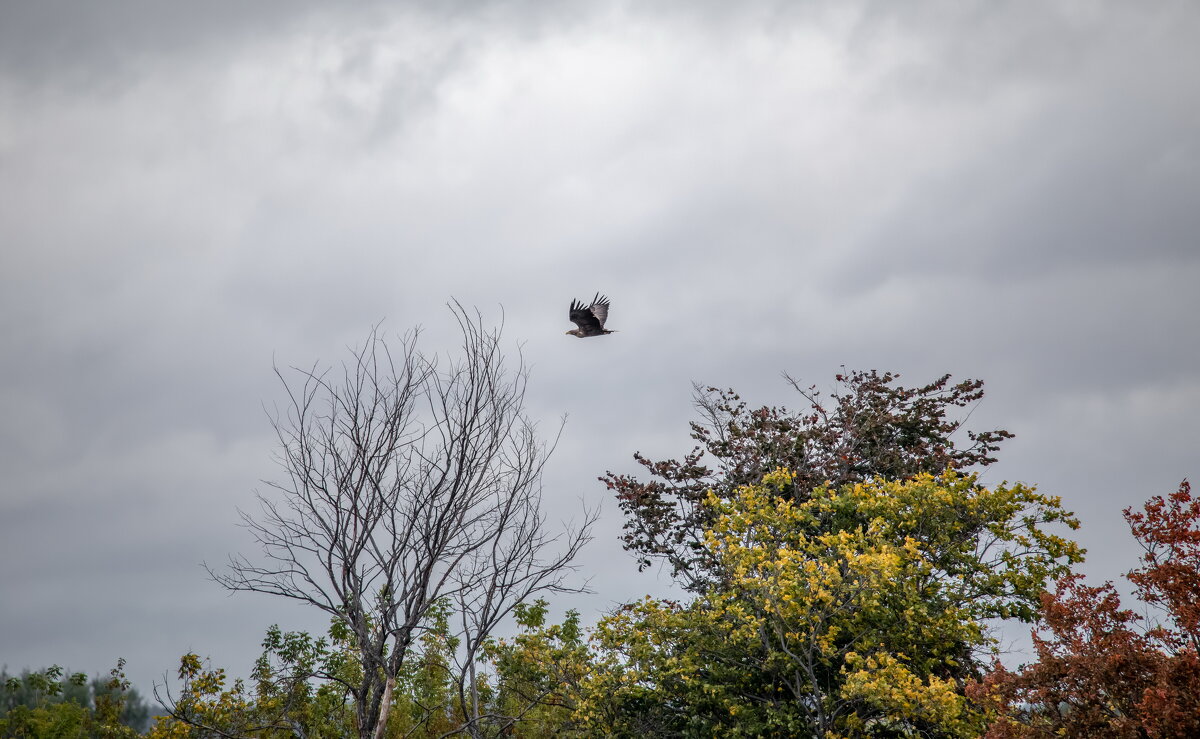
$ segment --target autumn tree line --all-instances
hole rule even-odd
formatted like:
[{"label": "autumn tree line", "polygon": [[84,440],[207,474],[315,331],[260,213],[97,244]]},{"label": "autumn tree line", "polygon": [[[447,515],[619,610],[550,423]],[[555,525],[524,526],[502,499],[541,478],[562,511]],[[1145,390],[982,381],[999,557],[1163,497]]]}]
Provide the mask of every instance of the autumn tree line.
[{"label": "autumn tree line", "polygon": [[[1197,737],[1200,733],[1200,506],[1187,484],[1123,512],[1143,555],[1126,577],[1139,603],[1123,605],[1114,584],[1089,585],[1074,570],[1085,553],[1070,537],[1079,524],[1058,498],[1023,484],[983,485],[978,476],[1012,434],[963,425],[984,394],[982,381],[942,378],[907,388],[895,374],[855,370],[838,375],[826,394],[789,379],[798,407],[753,407],[731,390],[697,387],[691,451],[661,462],[634,454],[641,471],[599,478],[621,508],[630,567],[664,567],[688,595],[674,600],[647,595],[586,625],[576,611],[553,617],[552,597],[577,590],[574,557],[590,537],[596,512],[583,508],[572,522],[553,524],[542,509],[542,472],[555,443],[525,415],[525,363],[502,352],[501,333],[455,303],[463,343],[452,357],[424,354],[414,333],[392,341],[375,332],[339,366],[277,370],[286,400],[273,416],[281,472],[244,517],[258,550],[208,570],[223,587],[290,599],[326,613],[330,626],[324,635],[268,628],[248,679],[235,679],[197,654],[183,655],[172,679],[155,687],[157,718],[149,721],[119,667],[85,691],[86,678],[55,668],[6,676],[0,737],[373,737],[948,737]],[[1034,661],[1011,667],[998,661],[997,624],[1026,623],[1033,633]]]}]

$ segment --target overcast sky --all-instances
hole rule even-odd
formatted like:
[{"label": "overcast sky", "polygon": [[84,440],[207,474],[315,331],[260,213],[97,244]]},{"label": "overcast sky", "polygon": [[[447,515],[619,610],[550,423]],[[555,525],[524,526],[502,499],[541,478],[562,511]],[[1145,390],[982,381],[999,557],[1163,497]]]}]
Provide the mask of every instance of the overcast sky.
[{"label": "overcast sky", "polygon": [[[530,409],[548,428],[570,415],[545,491],[556,516],[603,503],[603,522],[580,563],[596,594],[555,602],[594,617],[617,603],[665,587],[619,549],[620,513],[595,478],[608,470],[631,470],[634,450],[662,458],[687,451],[692,381],[736,388],[752,403],[796,404],[779,373],[827,388],[840,367],[897,371],[912,385],[948,372],[988,383],[970,425],[1016,432],[984,479],[1033,482],[1080,515],[1089,576],[1117,579],[1136,559],[1120,510],[1200,476],[1200,73],[1200,6],[1192,2],[745,2],[439,3],[47,2],[0,3],[0,662],[11,670],[57,663],[94,674],[123,656],[143,692],[189,650],[246,675],[268,625],[321,630],[325,620],[265,596],[225,594],[199,567],[253,547],[235,514],[276,471],[265,408],[281,400],[271,366],[340,360],[378,322],[395,334],[421,324],[427,351],[453,348],[452,296],[498,320],[532,366]],[[611,337],[583,341],[564,335],[568,301],[598,291],[612,297]]]}]

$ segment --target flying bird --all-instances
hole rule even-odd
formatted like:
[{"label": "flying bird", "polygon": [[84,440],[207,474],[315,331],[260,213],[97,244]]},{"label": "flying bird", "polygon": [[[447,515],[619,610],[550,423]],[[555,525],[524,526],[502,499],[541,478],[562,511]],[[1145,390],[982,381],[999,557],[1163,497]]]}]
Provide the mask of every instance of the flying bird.
[{"label": "flying bird", "polygon": [[590,305],[584,305],[581,301],[573,300],[570,306],[569,315],[570,321],[576,324],[578,328],[564,333],[582,338],[610,334],[616,331],[604,328],[610,305],[608,298],[597,293]]}]

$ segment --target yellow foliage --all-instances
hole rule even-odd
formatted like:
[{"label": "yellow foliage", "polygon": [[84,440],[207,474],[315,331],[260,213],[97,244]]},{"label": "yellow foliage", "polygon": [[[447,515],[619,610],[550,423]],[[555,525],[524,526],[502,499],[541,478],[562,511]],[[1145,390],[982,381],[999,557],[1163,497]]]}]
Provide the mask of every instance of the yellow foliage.
[{"label": "yellow foliage", "polygon": [[703,543],[722,576],[721,583],[686,606],[647,598],[603,620],[594,634],[599,659],[586,685],[579,725],[611,730],[614,705],[653,706],[657,700],[703,706],[710,716],[738,717],[723,733],[768,734],[810,733],[816,725],[830,736],[919,733],[934,725],[941,736],[977,736],[981,716],[963,697],[955,680],[937,677],[961,671],[963,655],[989,646],[981,621],[989,617],[1030,616],[1044,584],[1082,556],[1077,545],[1044,529],[1047,524],[1077,525],[1055,500],[1020,485],[984,488],[968,474],[920,475],[907,481],[872,481],[838,489],[820,488],[803,497],[787,497],[795,475],[779,468],[725,500],[710,492],[703,504],[713,513]]}]

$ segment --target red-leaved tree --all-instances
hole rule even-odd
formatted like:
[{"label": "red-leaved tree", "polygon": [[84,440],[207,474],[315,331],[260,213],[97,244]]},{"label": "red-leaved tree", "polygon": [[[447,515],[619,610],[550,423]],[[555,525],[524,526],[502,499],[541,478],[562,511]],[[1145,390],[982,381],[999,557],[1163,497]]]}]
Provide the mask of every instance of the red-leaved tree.
[{"label": "red-leaved tree", "polygon": [[1127,574],[1142,601],[1157,608],[1155,619],[1123,608],[1113,584],[1087,588],[1077,574],[1061,580],[1056,593],[1043,595],[1041,633],[1033,634],[1037,661],[1013,673],[997,663],[983,681],[968,687],[968,694],[996,712],[987,739],[1004,739],[1042,737],[1200,738],[1200,500],[1193,497],[1186,479],[1172,496],[1151,498],[1140,511],[1123,511],[1136,539],[1145,550],[1141,566]]}]

